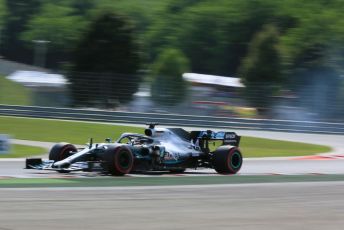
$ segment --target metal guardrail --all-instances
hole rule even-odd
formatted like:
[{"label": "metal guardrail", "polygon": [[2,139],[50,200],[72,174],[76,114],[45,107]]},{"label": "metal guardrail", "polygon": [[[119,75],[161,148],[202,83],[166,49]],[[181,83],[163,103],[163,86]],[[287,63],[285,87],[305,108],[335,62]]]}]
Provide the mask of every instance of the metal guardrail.
[{"label": "metal guardrail", "polygon": [[199,116],[187,115],[169,114],[147,113],[127,112],[96,110],[46,107],[25,106],[5,105],[0,105],[0,115],[26,117],[73,120],[90,121],[115,123],[144,124],[152,122],[156,122],[162,125],[181,126],[192,126],[210,128],[239,129],[274,131],[292,132],[315,133],[338,134],[344,134],[344,123],[316,122],[301,121],[281,120],[253,119],[234,118],[222,117]]}]

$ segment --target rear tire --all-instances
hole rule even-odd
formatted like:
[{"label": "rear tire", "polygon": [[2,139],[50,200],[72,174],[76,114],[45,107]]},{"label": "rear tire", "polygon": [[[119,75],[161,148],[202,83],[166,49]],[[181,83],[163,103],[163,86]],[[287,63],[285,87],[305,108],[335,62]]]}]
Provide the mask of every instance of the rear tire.
[{"label": "rear tire", "polygon": [[55,144],[50,151],[49,156],[49,160],[53,160],[55,162],[60,161],[72,155],[72,153],[73,153],[77,152],[77,148],[73,145],[68,143],[57,143],[59,144]]},{"label": "rear tire", "polygon": [[107,169],[110,174],[117,176],[122,176],[131,172],[133,168],[134,162],[134,157],[130,149],[124,146],[119,146],[115,147],[109,147],[104,153],[105,168]]},{"label": "rear tire", "polygon": [[243,159],[240,151],[237,147],[229,146],[222,146],[218,148],[218,149],[214,151],[213,156],[213,166],[215,170],[219,173],[224,174],[236,174],[240,169],[241,168]]}]

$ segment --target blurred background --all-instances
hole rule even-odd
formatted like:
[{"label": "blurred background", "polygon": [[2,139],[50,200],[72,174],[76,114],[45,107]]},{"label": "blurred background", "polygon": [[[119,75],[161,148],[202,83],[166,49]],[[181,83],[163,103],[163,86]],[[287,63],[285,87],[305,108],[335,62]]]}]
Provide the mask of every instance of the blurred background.
[{"label": "blurred background", "polygon": [[96,0],[0,0],[0,104],[106,109],[116,111],[170,113],[215,116],[339,122],[344,122],[344,19],[342,15],[344,8],[344,0],[246,0]]}]

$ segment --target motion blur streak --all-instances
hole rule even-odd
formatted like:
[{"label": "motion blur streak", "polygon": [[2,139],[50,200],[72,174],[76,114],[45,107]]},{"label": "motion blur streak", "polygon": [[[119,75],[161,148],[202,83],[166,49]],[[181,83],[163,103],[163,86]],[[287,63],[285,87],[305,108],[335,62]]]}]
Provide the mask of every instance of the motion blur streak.
[{"label": "motion blur streak", "polygon": [[344,224],[342,212],[344,208],[344,200],[342,194],[344,187],[342,182],[320,183],[297,183],[253,185],[248,185],[193,187],[186,188],[178,187],[163,187],[151,189],[101,189],[70,189],[66,191],[59,189],[40,190],[13,189],[0,191],[1,212],[0,221],[0,229],[7,229],[105,229],[210,229],[275,229],[337,229]]}]

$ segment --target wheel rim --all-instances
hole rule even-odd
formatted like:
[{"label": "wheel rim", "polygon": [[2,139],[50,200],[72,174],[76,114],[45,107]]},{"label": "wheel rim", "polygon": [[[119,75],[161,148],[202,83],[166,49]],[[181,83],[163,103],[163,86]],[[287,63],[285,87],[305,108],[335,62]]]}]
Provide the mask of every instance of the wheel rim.
[{"label": "wheel rim", "polygon": [[232,167],[232,168],[236,169],[240,168],[242,160],[242,158],[239,152],[237,151],[235,151],[232,156],[231,159],[230,163]]}]

